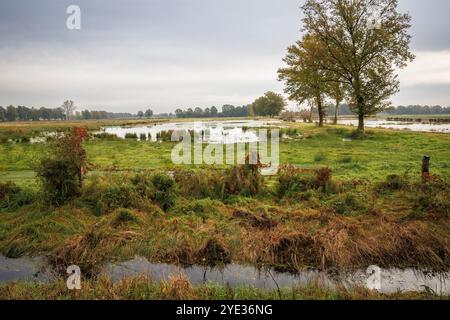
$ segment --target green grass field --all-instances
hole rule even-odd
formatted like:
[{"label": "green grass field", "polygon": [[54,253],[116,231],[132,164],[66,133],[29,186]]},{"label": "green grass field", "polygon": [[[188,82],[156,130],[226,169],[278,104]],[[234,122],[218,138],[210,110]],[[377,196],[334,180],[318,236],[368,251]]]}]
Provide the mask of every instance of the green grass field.
[{"label": "green grass field", "polygon": [[[403,132],[376,129],[368,130],[367,138],[348,141],[352,129],[343,127],[329,127],[322,129],[306,124],[297,124],[293,126],[302,133],[302,137],[291,140],[282,140],[280,147],[280,160],[282,164],[292,164],[301,167],[329,166],[333,171],[335,176],[344,179],[364,178],[374,180],[382,180],[386,175],[395,173],[400,174],[407,172],[413,175],[420,175],[422,156],[427,155],[431,156],[433,173],[450,177],[450,135],[443,134]],[[127,170],[164,169],[173,167],[171,159],[171,153],[174,143],[163,143],[139,142],[128,139],[124,140],[117,140],[91,140],[86,143],[86,148],[93,171],[112,170]],[[45,144],[13,143],[2,143],[0,147],[0,181],[11,180],[21,185],[33,184],[33,170],[44,153],[48,151]]]},{"label": "green grass field", "polygon": [[[122,261],[141,255],[150,261],[185,265],[224,262],[269,266],[287,271],[309,268],[325,270],[352,270],[376,264],[386,268],[420,268],[447,272],[450,267],[450,182],[450,135],[433,133],[417,133],[377,129],[369,130],[363,139],[352,138],[352,128],[329,126],[321,128],[308,124],[288,124],[299,133],[280,141],[280,160],[283,165],[294,165],[276,176],[262,179],[255,192],[249,192],[256,180],[240,169],[218,166],[215,171],[208,167],[199,168],[174,166],[171,161],[172,142],[154,143],[115,139],[91,139],[84,143],[91,168],[80,195],[61,206],[55,206],[48,202],[35,176],[34,170],[42,157],[51,151],[48,144],[0,143],[0,182],[14,181],[21,189],[11,192],[6,185],[0,208],[0,252],[7,257],[46,255],[55,266],[78,265],[86,272],[93,272],[107,261]],[[117,286],[108,282],[100,283],[93,280],[89,284],[92,290],[83,292],[78,298],[98,298],[96,292],[109,289],[113,298],[133,297],[136,292],[151,298],[168,298],[160,286],[147,282],[127,282]],[[0,286],[0,298],[77,298],[63,291],[60,284],[37,285],[23,284]],[[296,290],[297,298],[354,299],[404,299],[422,297],[403,295],[392,296],[376,295],[367,291],[349,292],[302,288]],[[176,170],[173,195],[157,188],[152,180],[167,169]],[[192,288],[189,283],[187,297],[204,299],[222,298],[223,288],[212,291],[205,287]],[[232,295],[237,298],[275,298],[276,292],[238,289]],[[431,172],[436,177],[427,182],[421,181],[421,162],[424,155],[431,155]],[[310,171],[327,167],[331,169],[330,177],[325,171]],[[282,293],[284,298],[289,299],[293,290]],[[173,200],[167,208],[162,206],[168,198]]]}]

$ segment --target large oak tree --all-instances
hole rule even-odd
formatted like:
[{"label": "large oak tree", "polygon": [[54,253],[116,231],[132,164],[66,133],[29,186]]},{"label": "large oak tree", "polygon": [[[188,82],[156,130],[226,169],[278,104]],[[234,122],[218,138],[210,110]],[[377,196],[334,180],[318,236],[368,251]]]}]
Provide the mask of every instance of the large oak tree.
[{"label": "large oak tree", "polygon": [[399,83],[396,72],[396,68],[404,68],[408,62],[415,59],[409,48],[411,36],[407,33],[410,26],[411,17],[407,14],[398,13],[398,0],[307,0],[302,8],[304,13],[304,30],[307,34],[312,35],[322,43],[324,48],[321,55],[315,56],[322,70],[331,72],[332,80],[344,84],[349,95],[351,109],[358,115],[359,122],[358,131],[364,132],[364,117],[382,111],[390,104],[389,98],[399,91]]}]

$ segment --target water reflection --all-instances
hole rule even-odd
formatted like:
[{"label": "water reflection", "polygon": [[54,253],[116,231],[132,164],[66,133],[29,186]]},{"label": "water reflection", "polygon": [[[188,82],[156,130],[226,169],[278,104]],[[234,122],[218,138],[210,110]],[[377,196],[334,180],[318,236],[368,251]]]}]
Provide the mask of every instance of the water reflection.
[{"label": "water reflection", "polygon": [[261,128],[278,125],[279,127],[280,121],[276,120],[267,121],[253,120],[244,120],[240,121],[220,121],[192,122],[177,122],[158,124],[150,126],[115,127],[105,127],[102,132],[124,139],[127,134],[135,134],[139,140],[141,135],[145,135],[147,139],[153,142],[157,142],[157,136],[163,132],[178,131],[194,131],[198,133],[204,132],[205,137],[204,142],[211,144],[219,144],[246,143],[258,141],[258,138],[254,130],[248,130],[248,128]]},{"label": "water reflection", "polygon": [[[249,286],[264,289],[291,288],[295,286],[304,286],[312,282],[320,286],[332,288],[339,284],[348,288],[354,286],[367,287],[369,276],[365,270],[338,275],[312,270],[303,271],[297,274],[280,273],[268,268],[259,269],[254,267],[236,264],[227,265],[220,268],[209,268],[201,266],[180,267],[175,265],[159,263],[155,264],[142,257],[136,257],[132,260],[120,263],[110,263],[105,266],[103,272],[114,281],[145,274],[155,281],[167,280],[171,275],[185,273],[193,285],[198,285],[212,283],[220,285],[228,285],[232,287]],[[421,292],[426,291],[441,295],[450,295],[450,273],[437,273],[425,272],[412,269],[401,270],[397,269],[381,269],[380,280],[380,291],[384,293],[409,292]],[[0,283],[7,283],[21,281],[49,282],[55,279],[54,274],[43,258],[27,258],[9,259],[0,255]]]}]

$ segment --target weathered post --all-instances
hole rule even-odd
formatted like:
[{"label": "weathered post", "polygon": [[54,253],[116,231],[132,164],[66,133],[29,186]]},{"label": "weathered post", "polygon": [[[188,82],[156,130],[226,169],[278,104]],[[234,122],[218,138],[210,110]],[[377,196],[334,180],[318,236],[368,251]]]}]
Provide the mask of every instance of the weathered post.
[{"label": "weathered post", "polygon": [[430,161],[431,157],[429,156],[424,156],[422,162],[422,176],[423,180],[427,180],[429,178],[430,174]]}]

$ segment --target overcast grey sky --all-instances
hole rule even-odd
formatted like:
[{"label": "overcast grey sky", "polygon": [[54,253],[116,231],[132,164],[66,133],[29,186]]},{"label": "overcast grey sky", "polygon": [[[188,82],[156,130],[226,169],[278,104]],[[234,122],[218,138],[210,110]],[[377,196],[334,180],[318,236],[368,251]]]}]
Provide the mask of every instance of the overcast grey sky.
[{"label": "overcast grey sky", "polygon": [[[237,105],[248,104],[269,89],[282,93],[283,85],[277,81],[276,71],[281,65],[287,46],[300,38],[302,0],[63,0],[0,0],[0,105],[19,105],[57,107],[67,98],[73,99],[82,108],[132,112],[149,107],[156,112],[169,112],[178,107],[198,107],[221,106],[227,103]],[[418,59],[406,69],[400,72],[401,92],[392,99],[395,104],[439,104],[450,107],[450,0],[400,0],[401,11],[409,11],[413,18],[412,47]],[[66,9],[71,3],[81,6],[81,30],[73,31],[66,29]]]}]

